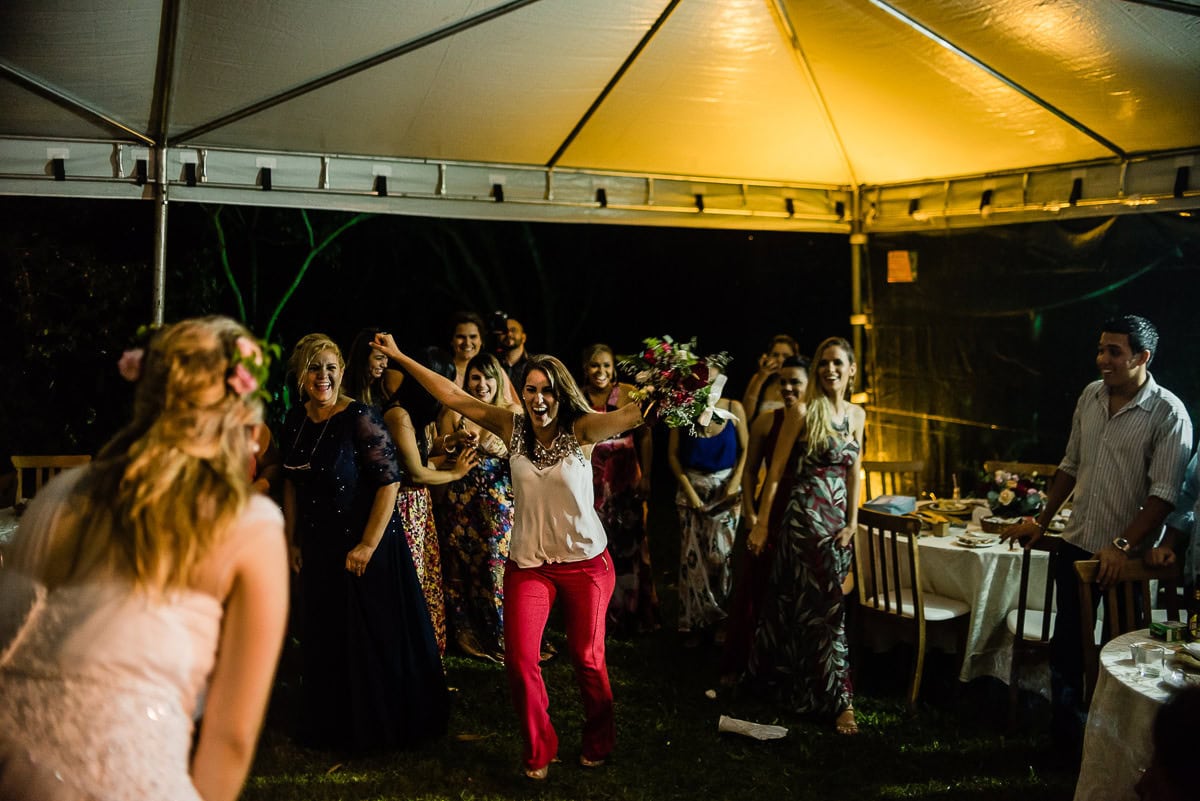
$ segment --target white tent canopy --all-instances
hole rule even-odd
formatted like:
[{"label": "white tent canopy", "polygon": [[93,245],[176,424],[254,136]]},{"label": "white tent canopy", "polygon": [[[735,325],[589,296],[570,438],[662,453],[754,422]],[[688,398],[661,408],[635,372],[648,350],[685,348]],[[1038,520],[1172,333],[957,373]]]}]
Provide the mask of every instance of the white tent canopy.
[{"label": "white tent canopy", "polygon": [[363,210],[444,216],[833,231],[909,230],[1199,206],[1194,166],[1200,151],[1200,0],[341,0],[5,0],[0,12],[0,193],[132,198]]}]

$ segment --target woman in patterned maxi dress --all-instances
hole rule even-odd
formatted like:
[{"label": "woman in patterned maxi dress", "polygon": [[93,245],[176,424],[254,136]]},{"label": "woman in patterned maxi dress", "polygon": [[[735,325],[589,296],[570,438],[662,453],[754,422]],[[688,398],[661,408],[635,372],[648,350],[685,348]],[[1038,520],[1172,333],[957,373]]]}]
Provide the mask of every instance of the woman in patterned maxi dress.
[{"label": "woman in patterned maxi dress", "polygon": [[[834,721],[837,732],[847,734],[858,732],[853,714],[842,584],[848,574],[852,556],[850,545],[857,522],[858,470],[865,412],[847,400],[856,371],[853,352],[847,341],[832,337],[821,344],[811,365],[805,413],[789,415],[780,436],[780,443],[796,442],[797,461],[794,480],[786,505],[764,605],[747,669],[751,680],[774,686],[790,711]],[[759,519],[751,533],[747,547],[758,553],[766,540],[769,512],[791,448],[777,448],[759,506]]]}]

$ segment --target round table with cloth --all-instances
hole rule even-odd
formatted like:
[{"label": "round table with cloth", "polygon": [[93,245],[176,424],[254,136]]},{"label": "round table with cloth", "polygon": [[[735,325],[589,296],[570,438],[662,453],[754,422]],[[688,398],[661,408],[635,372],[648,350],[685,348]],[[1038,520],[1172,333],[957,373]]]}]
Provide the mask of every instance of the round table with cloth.
[{"label": "round table with cloth", "polygon": [[1149,765],[1152,752],[1151,730],[1156,713],[1174,689],[1164,679],[1171,669],[1171,655],[1179,646],[1152,640],[1168,650],[1167,663],[1160,677],[1142,677],[1131,657],[1130,644],[1151,640],[1148,629],[1141,629],[1113,638],[1101,650],[1099,671],[1086,726],[1082,761],[1074,801],[1136,801],[1134,786],[1142,770]]}]

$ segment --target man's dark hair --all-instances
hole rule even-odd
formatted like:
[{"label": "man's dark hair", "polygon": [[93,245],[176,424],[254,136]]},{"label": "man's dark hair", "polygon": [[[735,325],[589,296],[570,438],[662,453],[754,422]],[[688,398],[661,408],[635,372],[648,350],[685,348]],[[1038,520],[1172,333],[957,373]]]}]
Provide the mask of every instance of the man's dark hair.
[{"label": "man's dark hair", "polygon": [[786,358],[781,364],[781,368],[793,367],[797,367],[807,372],[810,365],[810,360],[804,356],[797,355]]},{"label": "man's dark hair", "polygon": [[1150,321],[1143,317],[1135,315],[1122,315],[1124,316],[1108,319],[1102,326],[1102,333],[1123,334],[1128,336],[1130,348],[1134,356],[1144,351],[1149,351],[1150,357],[1147,362],[1147,367],[1152,360],[1157,348],[1158,338],[1158,331]]}]

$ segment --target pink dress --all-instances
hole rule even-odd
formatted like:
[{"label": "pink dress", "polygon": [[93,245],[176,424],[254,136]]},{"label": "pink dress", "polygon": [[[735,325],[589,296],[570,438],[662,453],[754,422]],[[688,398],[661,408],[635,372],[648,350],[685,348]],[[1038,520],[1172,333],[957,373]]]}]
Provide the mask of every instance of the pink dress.
[{"label": "pink dress", "polygon": [[[229,568],[237,552],[264,537],[282,537],[282,515],[270,500],[254,495],[226,538],[202,561],[193,587],[156,600],[134,593],[128,581],[112,575],[49,589],[39,581],[12,568],[0,571],[0,756],[0,799],[192,801],[199,798],[189,776],[194,718],[213,669],[223,611],[219,596],[230,583]],[[17,536],[44,542],[81,471],[72,471],[44,488],[24,516]]]}]

